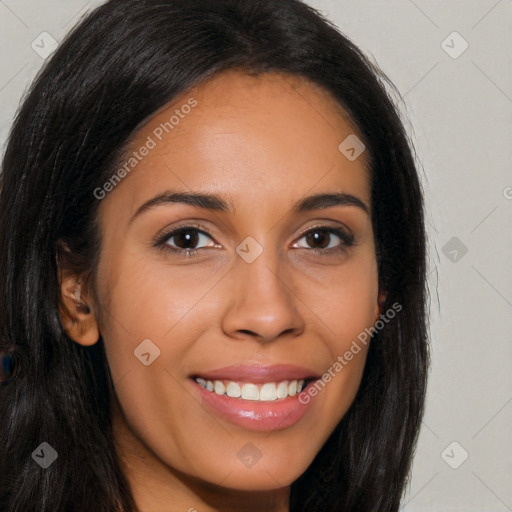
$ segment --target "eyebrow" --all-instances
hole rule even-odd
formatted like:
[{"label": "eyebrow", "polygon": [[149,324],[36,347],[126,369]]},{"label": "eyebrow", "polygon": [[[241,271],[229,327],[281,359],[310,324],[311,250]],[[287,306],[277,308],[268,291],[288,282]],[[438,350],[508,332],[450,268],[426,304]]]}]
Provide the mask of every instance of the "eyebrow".
[{"label": "eyebrow", "polygon": [[[213,211],[228,213],[234,213],[234,208],[233,203],[217,195],[203,193],[192,191],[174,191],[170,190],[158,195],[147,201],[141,205],[130,219],[129,224],[138,216],[149,209],[166,204],[181,203]],[[297,213],[301,213],[319,209],[325,209],[338,206],[354,206],[359,208],[369,215],[369,208],[362,200],[355,196],[347,193],[337,192],[339,193],[321,193],[302,198],[293,205],[293,210]]]}]

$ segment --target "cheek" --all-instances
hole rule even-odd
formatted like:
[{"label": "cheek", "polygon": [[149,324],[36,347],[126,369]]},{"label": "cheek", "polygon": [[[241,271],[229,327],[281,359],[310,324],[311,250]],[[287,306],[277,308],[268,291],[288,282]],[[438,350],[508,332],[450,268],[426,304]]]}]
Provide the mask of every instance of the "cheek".
[{"label": "cheek", "polygon": [[328,326],[335,335],[332,339],[331,346],[333,353],[333,359],[348,350],[353,341],[357,341],[359,336],[368,328],[372,326],[375,322],[377,294],[377,287],[370,281],[359,280],[354,276],[340,291],[332,293],[331,300],[328,304],[325,321]]},{"label": "cheek", "polygon": [[310,293],[310,304],[316,304],[319,318],[326,334],[324,339],[329,353],[329,363],[317,388],[318,393],[323,393],[324,388],[331,390],[326,395],[326,410],[336,411],[336,422],[340,419],[349,407],[356,394],[359,387],[365,364],[371,337],[370,329],[376,321],[378,293],[378,279],[375,260],[370,253],[368,257],[352,261],[335,276],[331,276],[328,286],[323,286],[320,293],[314,294]]},{"label": "cheek", "polygon": [[116,395],[124,417],[135,436],[155,453],[169,456],[177,467],[190,471],[192,466],[203,459],[197,454],[187,463],[197,441],[206,431],[222,439],[216,445],[221,447],[226,442],[216,422],[205,416],[202,410],[191,406],[191,397],[183,388],[183,381],[189,373],[185,362],[191,349],[206,325],[212,325],[207,314],[207,292],[211,287],[204,276],[185,271],[185,267],[174,269],[160,265],[151,265],[142,258],[112,262],[100,269],[98,282],[104,283],[102,293],[104,314],[101,329]]},{"label": "cheek", "polygon": [[343,354],[366,328],[373,326],[378,314],[378,279],[376,262],[370,250],[357,258],[352,259],[340,267],[338,272],[331,271],[323,276],[317,276],[317,286],[308,286],[304,288],[305,299],[319,319],[318,324],[324,326],[329,345],[332,361],[336,359],[338,355]]},{"label": "cheek", "polygon": [[189,342],[199,335],[201,323],[197,320],[204,314],[205,305],[212,300],[208,295],[212,280],[218,280],[210,267],[209,274],[195,271],[189,273],[185,267],[172,267],[160,264],[150,264],[145,257],[136,256],[114,259],[104,258],[98,272],[99,296],[104,298],[101,302],[103,320],[100,329],[105,343],[113,378],[120,378],[130,370],[140,371],[140,366],[144,367],[137,358],[137,353],[145,349],[142,353],[151,352],[150,361],[157,353],[161,363],[164,358],[170,361],[181,361]]}]

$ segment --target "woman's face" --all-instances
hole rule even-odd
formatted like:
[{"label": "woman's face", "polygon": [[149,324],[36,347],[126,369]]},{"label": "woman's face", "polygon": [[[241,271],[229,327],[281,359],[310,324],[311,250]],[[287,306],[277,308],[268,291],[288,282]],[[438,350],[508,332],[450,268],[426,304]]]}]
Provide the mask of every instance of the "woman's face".
[{"label": "woman's face", "polygon": [[[113,411],[115,431],[126,463],[136,472],[151,474],[153,483],[168,474],[180,474],[233,489],[268,490],[288,486],[304,472],[353,401],[361,379],[367,351],[365,346],[337,372],[332,369],[358,336],[378,319],[378,279],[371,219],[370,184],[364,151],[358,158],[347,158],[338,145],[354,132],[338,105],[318,87],[292,76],[276,74],[253,77],[231,70],[184,94],[156,114],[136,134],[126,159],[125,176],[101,201],[99,211],[102,245],[96,283],[100,332],[104,340],[119,408]],[[294,393],[295,383],[330,371],[335,375],[305,404]],[[346,194],[358,199],[353,203],[330,198],[305,200],[321,194]]]}]

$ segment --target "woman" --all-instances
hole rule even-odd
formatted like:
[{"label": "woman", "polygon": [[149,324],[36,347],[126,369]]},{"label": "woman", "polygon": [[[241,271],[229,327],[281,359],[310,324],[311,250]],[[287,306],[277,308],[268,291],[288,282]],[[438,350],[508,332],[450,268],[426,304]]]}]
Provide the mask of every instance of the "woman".
[{"label": "woman", "polygon": [[0,202],[0,325],[4,363],[2,394],[0,502],[4,511],[306,511],[398,511],[422,417],[428,366],[423,199],[409,141],[396,110],[383,85],[384,75],[321,15],[301,1],[110,0],[86,17],[70,34],[37,77],[15,120],[3,162]]}]

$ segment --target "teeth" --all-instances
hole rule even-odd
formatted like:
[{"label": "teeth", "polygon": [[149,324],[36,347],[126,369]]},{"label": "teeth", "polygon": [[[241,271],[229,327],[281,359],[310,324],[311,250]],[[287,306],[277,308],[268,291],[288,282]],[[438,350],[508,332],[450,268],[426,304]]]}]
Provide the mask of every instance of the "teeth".
[{"label": "teeth", "polygon": [[259,400],[259,388],[254,384],[247,383],[243,385],[242,390],[241,397],[246,400]]},{"label": "teeth", "polygon": [[259,392],[259,399],[262,401],[272,401],[276,399],[277,397],[276,387],[275,383],[265,383],[261,388]]},{"label": "teeth", "polygon": [[225,387],[222,381],[220,381],[216,380],[214,383],[214,392],[219,395],[223,395],[225,391]]},{"label": "teeth", "polygon": [[305,379],[297,380],[283,381],[278,383],[272,382],[266,383],[259,385],[252,383],[240,383],[232,381],[208,380],[199,377],[194,380],[204,388],[219,395],[226,395],[230,397],[253,401],[272,401],[285,398],[289,396],[294,396],[304,388],[305,384]]},{"label": "teeth", "polygon": [[277,398],[284,398],[287,396],[288,392],[288,387],[286,382],[281,382],[277,387]]},{"label": "teeth", "polygon": [[[227,386],[226,390],[226,394],[231,397],[240,397],[241,393],[241,389],[239,385],[235,382],[230,381]],[[210,382],[212,381],[207,381]]]}]

